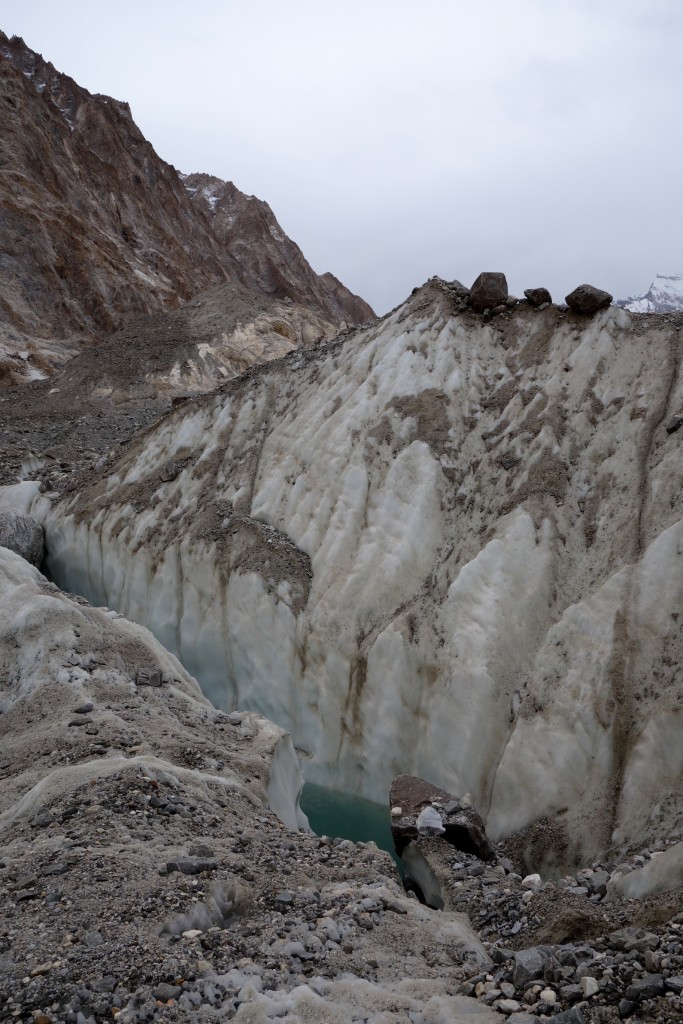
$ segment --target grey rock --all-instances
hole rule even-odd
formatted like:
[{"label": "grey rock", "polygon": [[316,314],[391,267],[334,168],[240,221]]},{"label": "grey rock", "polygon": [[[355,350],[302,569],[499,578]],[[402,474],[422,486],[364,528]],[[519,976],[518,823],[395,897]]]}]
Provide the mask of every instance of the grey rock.
[{"label": "grey rock", "polygon": [[584,1016],[578,1008],[574,1007],[558,1014],[552,1018],[553,1024],[586,1024]]},{"label": "grey rock", "polygon": [[656,997],[664,992],[664,981],[661,974],[647,974],[635,981],[626,991],[626,998],[634,1002],[638,1002],[644,999],[648,999]]},{"label": "grey rock", "polygon": [[621,1019],[628,1019],[635,1012],[636,1006],[631,1000],[624,998],[618,1004],[618,1012]]},{"label": "grey rock", "polygon": [[666,988],[678,994],[683,993],[683,976],[669,976],[664,983]]},{"label": "grey rock", "polygon": [[31,517],[13,509],[0,509],[0,546],[8,548],[38,568],[43,561],[44,549],[44,528]]},{"label": "grey rock", "polygon": [[162,482],[171,482],[178,476],[179,470],[178,466],[172,461],[167,461],[160,471],[160,478]]},{"label": "grey rock", "polygon": [[666,429],[667,433],[670,434],[676,432],[683,424],[683,415],[678,414],[672,417],[667,424]]},{"label": "grey rock", "polygon": [[94,706],[92,702],[88,701],[78,706],[73,712],[80,715],[89,713],[93,710]]},{"label": "grey rock", "polygon": [[470,291],[470,304],[476,312],[482,313],[506,302],[508,295],[508,288],[505,274],[496,272],[483,272],[476,279]]},{"label": "grey rock", "polygon": [[90,984],[93,991],[100,993],[112,993],[116,987],[116,979],[112,976],[104,976],[104,977],[97,979]]},{"label": "grey rock", "polygon": [[139,668],[136,673],[136,677],[135,681],[138,686],[143,686],[160,687],[162,684],[162,672],[158,669],[149,669]]},{"label": "grey rock", "polygon": [[83,943],[89,948],[94,948],[103,944],[104,940],[101,934],[96,930],[88,930],[83,937]]},{"label": "grey rock", "polygon": [[217,864],[214,860],[179,860],[167,862],[166,867],[167,873],[178,872],[187,875],[195,875],[205,871],[211,871],[216,870]]},{"label": "grey rock", "polygon": [[540,1024],[540,1018],[534,1014],[523,1012],[511,1014],[507,1019],[510,1024]]},{"label": "grey rock", "polygon": [[576,312],[586,315],[591,315],[604,308],[610,305],[613,299],[612,295],[605,291],[588,284],[581,284],[565,297],[568,306]]},{"label": "grey rock", "polygon": [[167,983],[160,983],[154,990],[154,995],[156,999],[166,1001],[177,998],[181,993],[182,990],[180,986]]},{"label": "grey rock", "polygon": [[459,281],[458,280],[449,281],[450,288],[455,297],[464,300],[468,298],[470,294],[470,290]]},{"label": "grey rock", "polygon": [[539,307],[545,304],[550,304],[552,300],[550,292],[545,287],[539,287],[537,288],[525,289],[524,293],[530,305],[537,307]]},{"label": "grey rock", "polygon": [[537,947],[533,947],[514,953],[513,982],[516,989],[523,990],[533,981],[542,980],[544,976],[544,970],[549,956]]},{"label": "grey rock", "polygon": [[647,949],[655,949],[659,944],[659,937],[655,934],[640,928],[632,927],[627,927],[611,933],[609,937],[609,942],[612,947],[628,953],[634,951],[643,952]]}]

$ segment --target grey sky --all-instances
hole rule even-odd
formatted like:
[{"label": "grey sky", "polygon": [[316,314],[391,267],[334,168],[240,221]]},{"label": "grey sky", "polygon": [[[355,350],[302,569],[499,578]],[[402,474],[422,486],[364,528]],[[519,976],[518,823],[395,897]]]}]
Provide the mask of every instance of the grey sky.
[{"label": "grey sky", "polygon": [[559,298],[584,279],[607,288],[618,297],[644,292],[656,272],[683,272],[683,137],[680,130],[683,78],[683,3],[679,0],[398,0],[119,0],[115,3],[74,0],[5,0],[1,24],[87,88],[129,101],[135,120],[161,156],[183,171],[203,170],[233,180],[239,188],[267,200],[287,233],[297,241],[316,270],[330,270],[382,312],[401,301],[414,286],[433,274],[470,283],[481,269],[504,270],[513,292],[543,284]]}]

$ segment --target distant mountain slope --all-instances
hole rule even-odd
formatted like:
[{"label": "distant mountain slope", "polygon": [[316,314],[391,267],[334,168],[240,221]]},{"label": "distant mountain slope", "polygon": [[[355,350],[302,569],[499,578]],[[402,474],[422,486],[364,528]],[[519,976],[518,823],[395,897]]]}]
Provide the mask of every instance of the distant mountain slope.
[{"label": "distant mountain slope", "polygon": [[331,274],[316,275],[298,245],[285,234],[267,203],[253,196],[245,195],[232,183],[207,174],[180,175],[191,198],[212,220],[215,235],[253,283],[264,292],[314,306],[334,322],[346,321],[358,325],[374,318],[374,310],[362,299],[352,293]]},{"label": "distant mountain slope", "polygon": [[[238,216],[228,245],[214,233],[215,220],[201,204],[192,200],[174,167],[162,161],[134,123],[128,104],[100,95],[92,95],[29,48],[22,39],[0,33],[0,133],[3,143],[0,158],[0,382],[43,377],[86,344],[120,328],[127,317],[175,308],[202,290],[221,282],[232,282],[312,306],[336,323],[359,320],[353,313],[361,302],[363,321],[373,314],[368,306],[351,296],[348,309],[334,288],[318,279],[290,239],[257,229],[246,214]],[[288,285],[282,288],[266,268],[277,265]],[[235,207],[249,207],[250,201],[233,187]],[[285,264],[291,255],[297,266],[288,272]],[[251,248],[266,245],[265,252],[250,252]]]},{"label": "distant mountain slope", "polygon": [[653,312],[663,313],[683,310],[683,274],[669,275],[663,275],[657,274],[654,281],[647,292],[642,297],[633,297],[617,301],[616,304],[632,312],[648,313]]}]

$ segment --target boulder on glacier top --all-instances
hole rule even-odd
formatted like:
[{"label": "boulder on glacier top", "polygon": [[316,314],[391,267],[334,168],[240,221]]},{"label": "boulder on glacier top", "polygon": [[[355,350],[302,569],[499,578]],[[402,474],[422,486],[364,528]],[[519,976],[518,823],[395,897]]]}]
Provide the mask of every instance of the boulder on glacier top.
[{"label": "boulder on glacier top", "polygon": [[549,304],[553,301],[551,295],[548,289],[544,287],[524,289],[524,294],[529,304],[535,307],[539,307],[547,303]]},{"label": "boulder on glacier top", "polygon": [[30,516],[11,508],[0,509],[0,546],[10,549],[36,567],[40,567],[43,560],[44,550],[44,528]]},{"label": "boulder on glacier top", "polygon": [[484,820],[466,799],[460,799],[419,777],[402,774],[393,780],[390,791],[390,807],[402,810],[400,817],[392,815],[391,824],[392,836],[398,857],[408,844],[428,828],[431,835],[438,834],[457,849],[463,852],[473,853],[482,860],[489,861],[495,859],[495,853],[486,835]]},{"label": "boulder on glacier top", "polygon": [[482,313],[487,309],[492,309],[501,304],[505,304],[508,297],[508,287],[505,274],[497,272],[483,272],[477,278],[470,289],[470,304],[475,311]]},{"label": "boulder on glacier top", "polygon": [[568,306],[574,311],[587,315],[591,315],[604,308],[608,307],[613,300],[613,296],[609,293],[605,291],[588,284],[581,284],[565,297]]}]

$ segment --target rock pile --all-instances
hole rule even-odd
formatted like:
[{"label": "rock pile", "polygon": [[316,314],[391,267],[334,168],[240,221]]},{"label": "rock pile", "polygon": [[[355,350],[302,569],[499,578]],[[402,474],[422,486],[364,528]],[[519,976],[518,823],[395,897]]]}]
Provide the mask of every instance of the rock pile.
[{"label": "rock pile", "polygon": [[[654,902],[623,901],[616,896],[616,884],[626,876],[643,869],[662,854],[667,844],[661,843],[620,862],[598,862],[575,873],[544,881],[539,874],[523,874],[514,869],[515,839],[496,845],[484,860],[472,852],[468,834],[460,832],[461,851],[454,856],[452,839],[432,828],[412,839],[409,864],[419,864],[422,880],[429,876],[432,899],[437,885],[442,907],[467,913],[493,961],[493,967],[473,974],[460,988],[462,995],[473,996],[517,1024],[534,1024],[546,1020],[564,1024],[626,1020],[679,1021],[683,1012],[683,914],[677,894],[666,894]],[[399,777],[392,787],[392,803],[400,792],[404,798],[411,790],[440,804],[442,791],[420,780]]]}]

